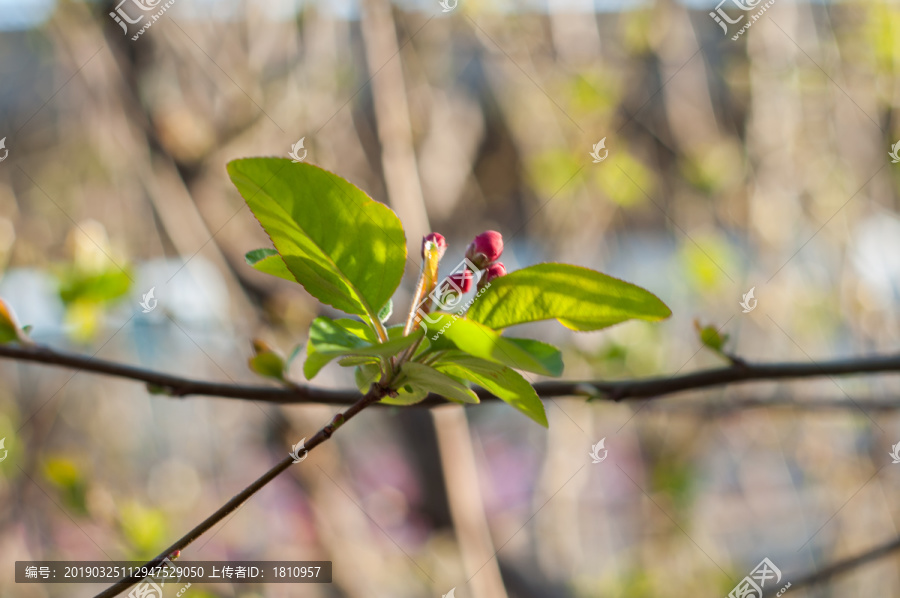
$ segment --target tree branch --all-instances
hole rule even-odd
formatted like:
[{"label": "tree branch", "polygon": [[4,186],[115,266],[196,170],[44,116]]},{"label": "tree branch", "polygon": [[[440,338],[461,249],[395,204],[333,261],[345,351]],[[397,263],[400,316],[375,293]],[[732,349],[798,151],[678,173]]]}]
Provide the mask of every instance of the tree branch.
[{"label": "tree branch", "polygon": [[[816,363],[779,363],[757,364],[744,362],[682,375],[615,381],[543,381],[533,384],[537,393],[542,398],[573,396],[616,401],[629,399],[654,398],[690,390],[756,381],[889,373],[900,373],[900,354],[894,354]],[[144,382],[178,398],[191,395],[253,400],[281,404],[315,403],[333,405],[352,405],[360,394],[355,390],[333,390],[298,384],[291,387],[241,385],[193,380],[73,353],[60,352],[45,346],[2,344],[0,348],[0,358],[58,366]],[[431,394],[419,405],[430,406],[445,403],[440,396]],[[494,396],[482,389],[474,389],[481,400],[495,400]]]},{"label": "tree branch", "polygon": [[844,574],[856,568],[900,550],[900,536],[890,541],[874,548],[862,554],[836,562],[819,571],[806,575],[791,583],[791,589],[816,585],[824,582],[835,576]]},{"label": "tree branch", "polygon": [[[223,519],[289,467],[294,461],[293,455],[289,454],[255,481],[231,499],[211,515],[170,546],[154,559],[145,563],[142,567],[151,568],[161,565],[165,558],[174,552],[185,548]],[[329,439],[340,426],[367,407],[380,401],[390,390],[375,383],[369,391],[344,412],[334,417],[330,423],[322,428],[303,445],[308,452]],[[132,576],[124,578],[98,594],[94,598],[109,598],[117,595],[141,580],[142,576]]]}]

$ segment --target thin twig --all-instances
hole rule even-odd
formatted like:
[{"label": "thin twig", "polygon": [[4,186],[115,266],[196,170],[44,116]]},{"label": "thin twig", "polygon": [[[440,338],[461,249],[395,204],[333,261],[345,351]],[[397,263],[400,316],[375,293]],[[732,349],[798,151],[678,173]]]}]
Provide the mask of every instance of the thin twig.
[{"label": "thin twig", "polygon": [[890,541],[874,548],[862,554],[836,562],[819,571],[804,576],[797,580],[791,582],[791,589],[812,586],[826,581],[835,576],[843,574],[851,570],[900,550],[900,536]]},{"label": "thin twig", "polygon": [[[289,454],[255,481],[231,499],[211,515],[166,549],[154,559],[146,563],[141,567],[151,568],[159,566],[167,556],[178,550],[182,550],[243,504],[247,500],[288,468],[294,461],[294,456]],[[330,423],[322,428],[303,445],[308,452],[330,438],[338,428],[355,415],[367,407],[379,401],[390,391],[376,383],[369,391],[344,412],[334,417]],[[124,591],[142,579],[139,575],[125,578],[98,594],[94,598],[110,598]]]},{"label": "thin twig", "polygon": [[[900,373],[900,353],[814,363],[743,363],[680,375],[616,381],[543,381],[533,384],[540,397],[582,396],[599,400],[649,399],[691,390],[745,382],[884,373]],[[165,393],[179,397],[193,395],[252,400],[280,404],[312,403],[334,405],[351,405],[358,399],[358,392],[354,390],[331,390],[300,384],[284,387],[242,385],[194,380],[77,354],[57,351],[41,345],[28,346],[5,344],[0,346],[0,358],[59,366],[145,382]],[[445,403],[439,395],[431,394],[419,405],[430,406]],[[494,396],[482,389],[474,389],[481,400],[494,400]]]}]

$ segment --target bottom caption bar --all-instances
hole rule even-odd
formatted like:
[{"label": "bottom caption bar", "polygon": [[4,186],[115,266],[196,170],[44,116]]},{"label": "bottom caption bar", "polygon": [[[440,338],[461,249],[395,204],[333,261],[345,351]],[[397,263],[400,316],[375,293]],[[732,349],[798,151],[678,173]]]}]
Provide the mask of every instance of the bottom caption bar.
[{"label": "bottom caption bar", "polygon": [[141,561],[15,561],[15,583],[111,583],[127,577],[139,577],[146,580],[140,583],[149,583],[158,585],[207,582],[250,583],[332,583],[332,561],[206,561],[171,563],[154,567],[147,567]]}]

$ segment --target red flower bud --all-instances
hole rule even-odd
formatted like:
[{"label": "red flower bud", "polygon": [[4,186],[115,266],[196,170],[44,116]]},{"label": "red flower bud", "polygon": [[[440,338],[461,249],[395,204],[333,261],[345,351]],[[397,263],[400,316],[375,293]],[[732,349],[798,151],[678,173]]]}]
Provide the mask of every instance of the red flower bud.
[{"label": "red flower bud", "polygon": [[474,276],[472,271],[467,269],[462,272],[458,272],[453,274],[444,282],[443,287],[445,289],[450,289],[454,290],[459,289],[463,293],[467,293],[471,290]]},{"label": "red flower bud", "polygon": [[438,246],[439,251],[438,258],[442,258],[447,248],[447,244],[445,238],[439,233],[435,233],[433,232],[423,237],[421,254],[423,259],[425,259],[425,246],[427,242],[431,242]]},{"label": "red flower bud", "polygon": [[475,237],[468,247],[466,253],[466,258],[474,264],[479,269],[484,269],[496,261],[501,255],[503,251],[503,242],[502,235],[496,231],[487,231]]},{"label": "red flower bud", "polygon": [[498,262],[488,267],[484,274],[483,279],[484,282],[487,283],[495,279],[506,275],[507,273],[505,266],[500,262]]}]

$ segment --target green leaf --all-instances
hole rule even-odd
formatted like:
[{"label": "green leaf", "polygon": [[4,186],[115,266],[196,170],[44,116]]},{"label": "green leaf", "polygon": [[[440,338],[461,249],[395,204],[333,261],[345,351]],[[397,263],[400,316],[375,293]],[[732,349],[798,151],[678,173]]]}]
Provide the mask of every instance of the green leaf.
[{"label": "green leaf", "polygon": [[446,398],[467,403],[478,403],[479,399],[472,390],[452,377],[426,365],[414,362],[404,362],[401,369],[414,389],[426,389],[437,394],[441,394]]},{"label": "green leaf", "polygon": [[694,325],[700,339],[705,346],[718,353],[722,354],[725,344],[729,338],[729,334],[723,334],[713,325],[702,326],[698,319],[694,320]]},{"label": "green leaf", "polygon": [[350,356],[343,357],[338,360],[339,365],[346,367],[350,367],[367,364],[373,364],[377,366],[379,362],[378,358],[367,356],[358,356],[352,355]]},{"label": "green leaf", "polygon": [[348,313],[376,319],[376,313],[394,293],[402,278],[406,257],[406,240],[400,221],[388,207],[373,200],[362,191],[339,176],[312,165],[279,158],[251,158],[231,161],[227,166],[231,179],[269,236],[287,268],[309,293],[322,302]]},{"label": "green leaf", "polygon": [[653,321],[664,319],[671,315],[671,310],[656,296],[640,287],[583,267],[556,263],[544,263],[519,270],[492,281],[482,296],[477,299],[467,313],[468,318],[494,329],[500,329],[519,324],[556,318],[566,327],[578,331],[599,330],[630,319]]},{"label": "green leaf", "polygon": [[372,343],[378,342],[378,338],[369,325],[361,321],[347,318],[341,318],[334,321],[339,325],[346,330],[362,339]]},{"label": "green leaf", "polygon": [[[307,349],[307,358],[304,364],[304,375],[311,380],[327,363],[338,357],[347,356],[365,356],[390,357],[397,354],[411,346],[423,336],[423,331],[415,331],[407,336],[401,336],[391,339],[384,343],[371,343],[357,334],[360,330],[355,324],[365,325],[352,320],[345,319],[334,321],[326,317],[318,317],[311,325]],[[342,324],[355,326],[354,330],[348,330]]]},{"label": "green leaf", "polygon": [[434,366],[438,371],[469,380],[496,396],[544,427],[548,427],[544,406],[531,384],[522,376],[510,368],[456,352],[450,352]]},{"label": "green leaf", "polygon": [[0,344],[19,341],[21,340],[22,333],[12,309],[0,298]]},{"label": "green leaf", "polygon": [[564,365],[561,352],[554,346],[537,340],[511,337],[503,337],[508,341],[514,343],[527,352],[544,366],[549,371],[552,376],[557,377],[561,376],[564,369]]},{"label": "green leaf", "polygon": [[[540,358],[529,352],[536,349],[524,339],[511,340],[503,337],[496,331],[476,322],[449,314],[436,313],[429,315],[427,320],[423,320],[423,325],[427,322],[428,329],[427,334],[434,348],[439,350],[454,347],[476,357],[511,367],[548,376],[558,376],[562,370],[554,365],[546,354],[546,350],[539,351]],[[543,361],[551,362],[549,368]]]},{"label": "green leaf", "polygon": [[337,357],[351,354],[355,348],[361,349],[369,345],[365,340],[348,331],[336,322],[326,317],[318,317],[311,323],[307,347],[307,356],[303,368],[304,374],[307,379],[311,379],[328,363]]},{"label": "green leaf", "polygon": [[248,361],[250,369],[261,376],[280,380],[284,380],[284,370],[285,364],[283,359],[275,353],[271,352],[264,352],[251,357]]},{"label": "green leaf", "polygon": [[357,355],[374,355],[384,357],[390,357],[396,355],[416,343],[424,335],[424,331],[418,330],[412,332],[407,336],[400,336],[396,338],[388,340],[387,342],[374,344],[362,350],[354,350],[353,353]]},{"label": "green leaf", "polygon": [[248,359],[248,364],[251,370],[264,377],[272,378],[280,381],[284,381],[284,375],[287,368],[287,364],[283,356],[265,342],[259,339],[254,339],[252,343],[254,350],[254,355]]},{"label": "green leaf", "polygon": [[81,301],[100,303],[112,301],[126,295],[132,282],[128,272],[115,267],[101,272],[87,272],[76,270],[67,272],[63,274],[60,286],[60,297],[66,305]]},{"label": "green leaf", "polygon": [[251,266],[261,272],[275,276],[296,283],[297,280],[275,249],[264,248],[248,252],[245,256],[245,261]]},{"label": "green leaf", "polygon": [[388,299],[387,303],[380,309],[377,315],[379,319],[382,323],[386,322],[391,316],[393,312],[393,304],[391,299]]},{"label": "green leaf", "polygon": [[409,406],[421,402],[429,393],[428,388],[410,384],[405,387],[398,390],[396,397],[386,396],[380,400],[383,403],[396,406]]},{"label": "green leaf", "polygon": [[355,381],[360,392],[364,394],[367,393],[373,383],[377,381],[380,374],[380,369],[377,364],[364,364],[358,366],[355,370]]}]

